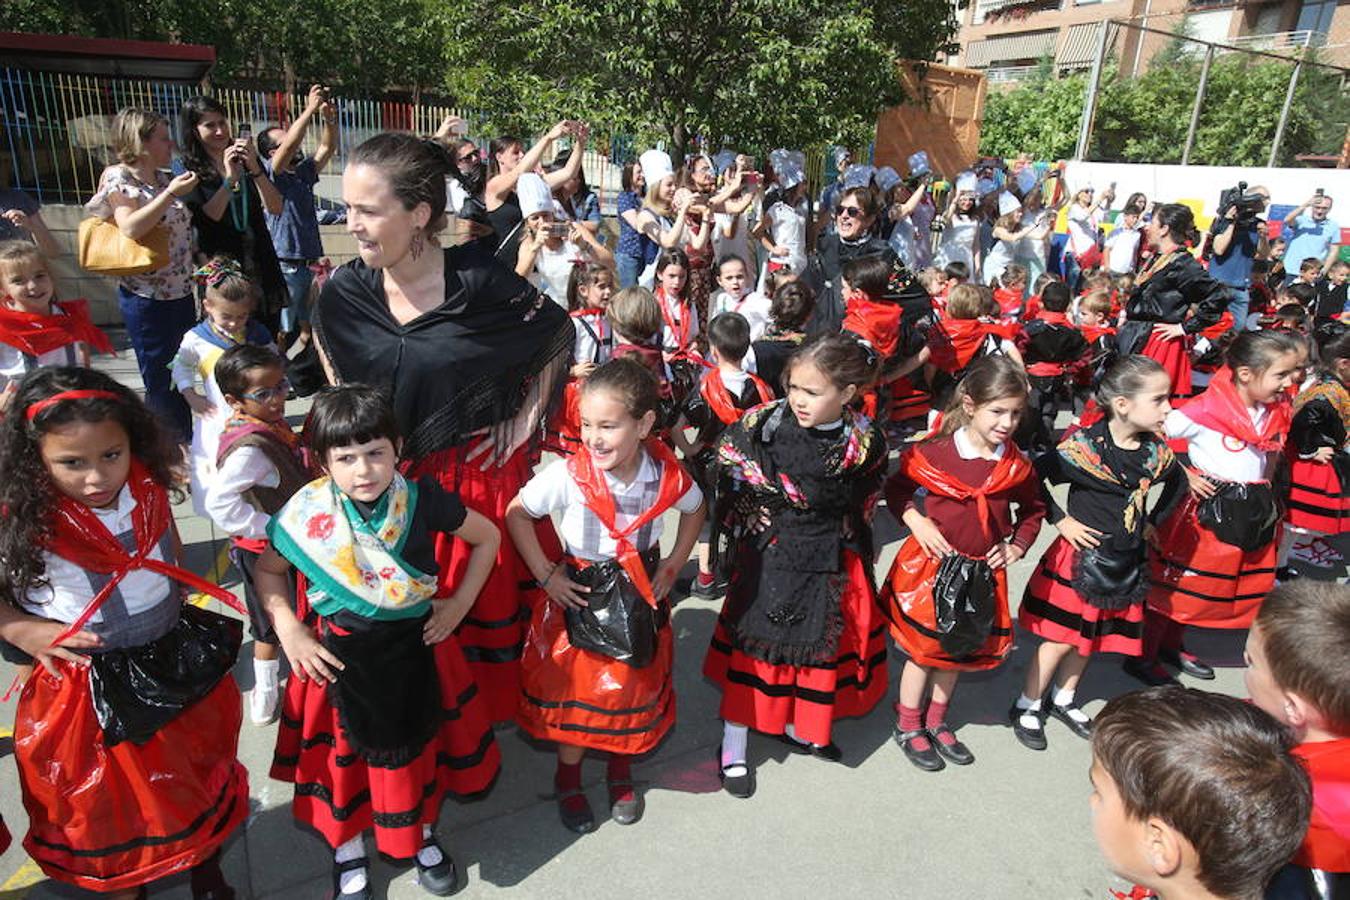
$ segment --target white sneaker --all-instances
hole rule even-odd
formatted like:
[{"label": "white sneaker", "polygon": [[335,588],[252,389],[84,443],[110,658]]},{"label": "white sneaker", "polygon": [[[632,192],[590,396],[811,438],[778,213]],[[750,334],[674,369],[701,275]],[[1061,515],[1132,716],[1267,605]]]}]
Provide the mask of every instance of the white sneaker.
[{"label": "white sneaker", "polygon": [[266,726],[277,720],[280,695],[279,687],[276,683],[269,684],[257,683],[251,693],[249,706],[250,710],[250,719],[255,726]]}]

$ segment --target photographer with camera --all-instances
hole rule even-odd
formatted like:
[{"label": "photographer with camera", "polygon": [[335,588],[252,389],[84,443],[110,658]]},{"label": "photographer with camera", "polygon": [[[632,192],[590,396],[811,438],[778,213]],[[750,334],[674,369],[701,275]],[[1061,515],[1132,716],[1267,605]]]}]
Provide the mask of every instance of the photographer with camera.
[{"label": "photographer with camera", "polygon": [[1230,294],[1228,309],[1233,314],[1234,330],[1244,329],[1250,303],[1251,275],[1256,258],[1268,252],[1266,221],[1261,217],[1269,203],[1270,191],[1260,185],[1249,190],[1245,181],[1236,186],[1221,193],[1218,212],[1210,228],[1208,243],[1212,254],[1209,267],[1209,275],[1227,288]]},{"label": "photographer with camera", "polygon": [[[1285,257],[1292,266],[1302,259],[1313,257],[1323,261],[1323,275],[1327,274],[1337,257],[1340,241],[1340,225],[1328,217],[1333,200],[1319,187],[1312,198],[1293,210],[1285,217],[1284,224],[1290,230]],[[1297,273],[1286,273],[1286,283],[1290,283],[1297,277]]]},{"label": "photographer with camera", "polygon": [[[258,137],[258,150],[266,170],[282,199],[283,205],[279,215],[264,209],[266,221],[288,293],[288,306],[282,311],[279,344],[284,347],[309,330],[308,296],[314,277],[311,265],[317,264],[324,255],[316,212],[314,187],[318,184],[320,173],[332,158],[340,139],[336,110],[325,87],[316,84],[310,88],[305,108],[286,130],[278,126],[266,127]],[[299,149],[310,124],[317,117],[322,119],[323,129],[313,156],[307,156]]]},{"label": "photographer with camera", "polygon": [[515,272],[566,309],[568,305],[568,285],[574,267],[590,262],[595,262],[612,269],[615,262],[613,254],[582,223],[569,220],[561,205],[556,201],[543,177],[534,173],[525,173],[517,181],[516,192],[524,219]]}]

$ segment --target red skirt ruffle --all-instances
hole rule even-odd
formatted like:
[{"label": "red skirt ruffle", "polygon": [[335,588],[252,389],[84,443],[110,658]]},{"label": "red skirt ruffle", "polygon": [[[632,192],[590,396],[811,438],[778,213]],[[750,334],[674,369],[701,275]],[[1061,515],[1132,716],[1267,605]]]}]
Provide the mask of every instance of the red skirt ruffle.
[{"label": "red skirt ruffle", "polygon": [[500,754],[469,668],[452,635],[436,647],[435,659],[441,694],[443,725],[417,758],[405,766],[390,769],[368,765],[348,741],[335,708],[329,701],[326,685],[291,676],[284,692],[271,778],[295,784],[293,817],[316,830],[333,848],[373,828],[378,851],[398,860],[413,857],[423,844],[422,825],[435,825],[445,794],[469,795],[488,789],[500,769]]},{"label": "red skirt ruffle", "polygon": [[[531,476],[529,455],[523,448],[499,466],[483,471],[476,460],[465,465],[462,460],[467,448],[457,448],[430,455],[413,465],[410,476],[433,475],[444,488],[458,492],[465,506],[487,517],[503,534],[496,562],[473,607],[455,633],[481,695],[490,722],[513,720],[520,691],[519,666],[532,595],[536,593],[531,575],[507,534],[504,522],[506,507]],[[441,596],[449,596],[467,564],[471,548],[449,535],[437,535],[436,551]],[[546,518],[536,523],[536,533],[548,558],[557,558],[562,553],[553,524]]]},{"label": "red skirt ruffle", "polygon": [[735,647],[733,633],[724,619],[719,618],[703,667],[704,676],[716,683],[723,693],[719,715],[726,721],[743,724],[766,734],[783,734],[790,723],[799,738],[822,745],[830,743],[833,722],[839,718],[863,716],[872,710],[886,694],[888,683],[885,623],[877,608],[874,587],[861,559],[855,553],[844,551],[844,564],[848,579],[840,600],[844,624],[834,662],[821,666],[774,665],[749,656]]},{"label": "red skirt ruffle", "polygon": [[1161,364],[1168,374],[1172,384],[1171,395],[1172,399],[1193,397],[1192,378],[1192,369],[1187,338],[1177,339],[1162,338],[1156,334],[1151,333],[1140,351],[1142,355],[1149,357]]},{"label": "red skirt ruffle", "polygon": [[1075,548],[1060,536],[1046,551],[1025,589],[1017,621],[1021,628],[1046,640],[1071,646],[1081,655],[1085,656],[1100,652],[1117,653],[1128,656],[1139,656],[1142,649],[1144,605],[1138,602],[1120,610],[1102,610],[1084,601],[1072,585]]},{"label": "red skirt ruffle", "polygon": [[20,695],[15,722],[15,755],[30,827],[22,845],[48,877],[100,893],[124,891],[192,868],[212,856],[248,814],[248,775],[235,756],[242,713],[239,690],[233,678],[226,676],[209,694],[188,707],[142,746],[129,741],[106,747],[94,710],[87,671],[60,660],[60,680],[39,666]]},{"label": "red skirt ruffle", "polygon": [[1350,530],[1350,485],[1343,485],[1332,463],[1322,463],[1296,458],[1291,465],[1291,486],[1286,521],[1292,526],[1328,535],[1338,535]]},{"label": "red skirt ruffle", "polygon": [[917,418],[926,418],[932,407],[932,396],[930,392],[916,386],[908,376],[903,376],[892,383],[891,389],[892,403],[890,409],[890,422],[901,422]]},{"label": "red skirt ruffle", "polygon": [[1147,601],[1149,608],[1177,622],[1211,628],[1232,629],[1249,627],[1264,597],[1274,586],[1278,537],[1262,548],[1249,552],[1222,542],[1196,520],[1196,499],[1189,493],[1158,528],[1150,564],[1151,586]]},{"label": "red skirt ruffle", "polygon": [[953,658],[942,649],[936,629],[936,613],[931,590],[940,562],[926,557],[918,542],[911,537],[903,543],[881,590],[880,603],[891,619],[890,632],[896,643],[920,667],[960,671],[975,671],[995,668],[1002,663],[1012,648],[1012,624],[1007,595],[1007,573],[1005,568],[993,569],[996,591],[996,610],[990,634],[978,651],[959,659]]},{"label": "red skirt ruffle", "polygon": [[537,603],[529,627],[521,666],[522,688],[517,717],[520,727],[536,738],[622,754],[642,754],[656,747],[675,723],[675,694],[671,676],[673,661],[673,631],[668,625],[659,631],[656,657],[647,666],[636,668],[617,660],[572,646],[567,638],[564,609],[546,598]]},{"label": "red skirt ruffle", "polygon": [[545,449],[563,456],[572,456],[578,451],[581,441],[579,403],[581,381],[574,377],[565,384],[561,400],[546,426]]}]

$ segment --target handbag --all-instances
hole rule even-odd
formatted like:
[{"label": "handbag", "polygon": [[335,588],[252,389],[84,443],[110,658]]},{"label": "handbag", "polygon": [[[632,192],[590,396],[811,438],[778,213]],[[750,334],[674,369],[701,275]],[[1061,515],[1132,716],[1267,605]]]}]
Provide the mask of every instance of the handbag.
[{"label": "handbag", "polygon": [[971,655],[981,648],[992,632],[995,613],[995,583],[992,571],[987,562],[952,553],[944,557],[940,564],[932,588],[936,628],[939,644],[943,652],[956,659]]},{"label": "handbag", "polygon": [[140,275],[163,268],[170,263],[168,230],[158,224],[139,240],[134,240],[126,236],[117,225],[110,220],[97,217],[90,217],[81,221],[78,227],[77,260],[80,267],[91,273],[112,276]]},{"label": "handbag", "polygon": [[1110,552],[1104,547],[1075,550],[1071,581],[1072,586],[1085,602],[1098,610],[1115,611],[1125,609],[1142,601],[1149,588],[1145,545],[1141,543],[1126,551]]},{"label": "handbag", "polygon": [[[579,609],[568,608],[565,613],[565,623],[569,643],[575,648],[599,654],[638,668],[648,666],[656,656],[658,632],[668,615],[664,604],[655,610],[642,596],[617,561],[610,558],[580,570],[569,565],[568,578],[591,589],[586,596],[587,606]],[[658,555],[654,549],[643,555],[643,561],[651,571]]]}]

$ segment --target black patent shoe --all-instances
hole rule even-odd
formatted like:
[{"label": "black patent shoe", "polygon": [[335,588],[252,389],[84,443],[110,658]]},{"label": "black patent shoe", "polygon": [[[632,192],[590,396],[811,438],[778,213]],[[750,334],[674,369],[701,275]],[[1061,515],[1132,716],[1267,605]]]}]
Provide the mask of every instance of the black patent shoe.
[{"label": "black patent shoe", "polygon": [[744,774],[731,776],[727,774],[727,766],[722,766],[722,749],[719,744],[716,758],[721,782],[724,789],[728,794],[741,799],[747,799],[754,794],[756,787],[755,771],[749,766],[748,761],[733,762],[732,767],[739,766],[744,769]]},{"label": "black patent shoe", "polygon": [[1125,673],[1148,686],[1154,687],[1161,686],[1178,686],[1179,682],[1156,662],[1147,662],[1140,658],[1129,658],[1121,665]]},{"label": "black patent shoe", "polygon": [[[1093,723],[1092,718],[1085,713],[1081,708],[1073,704],[1063,706],[1050,702],[1048,706],[1048,714],[1062,723],[1081,739],[1091,740]],[[1086,721],[1082,721],[1073,717],[1070,712],[1076,712],[1086,717]]]},{"label": "black patent shoe", "polygon": [[[579,789],[558,792],[557,799],[560,819],[565,828],[577,834],[586,834],[595,830],[596,824],[593,812],[583,790]],[[580,797],[582,802],[579,808],[571,809],[564,803],[573,797]]]},{"label": "black patent shoe", "polygon": [[433,847],[441,854],[441,862],[430,866],[424,866],[418,857],[416,864],[418,884],[426,891],[435,896],[451,896],[460,890],[459,874],[454,860],[439,844],[433,835],[424,840],[423,848]]},{"label": "black patent shoe", "polygon": [[616,790],[626,790],[632,795],[630,799],[611,801],[611,818],[617,824],[626,826],[634,824],[640,821],[645,811],[645,801],[642,794],[635,789],[632,781],[613,781],[606,783],[612,797]]},{"label": "black patent shoe", "polygon": [[[955,734],[949,726],[942,724],[936,728],[928,729],[927,732],[937,752],[948,761],[954,764],[963,766],[973,764],[975,757],[963,743],[955,738]],[[953,738],[952,744],[944,744],[937,737],[944,732]]]},{"label": "black patent shoe", "polygon": [[[363,856],[346,862],[334,863],[333,872],[333,900],[373,900],[373,892],[369,869],[370,863],[368,858]],[[360,891],[345,893],[341,891],[341,876],[347,871],[366,870],[366,881],[364,886]]]},{"label": "black patent shoe", "polygon": [[825,745],[811,744],[807,747],[809,753],[813,756],[831,762],[841,762],[843,754],[841,748],[833,742],[831,742]]},{"label": "black patent shoe", "polygon": [[924,750],[917,749],[914,745],[915,740],[921,738],[928,738],[927,732],[921,729],[912,731],[902,732],[897,728],[893,734],[893,738],[900,747],[907,759],[915,766],[923,771],[934,772],[940,771],[945,768],[946,764],[943,759],[932,746],[933,742],[929,740],[930,746]]},{"label": "black patent shoe", "polygon": [[1183,673],[1201,680],[1214,680],[1216,676],[1213,668],[1192,655],[1184,651],[1173,651],[1165,650],[1160,652],[1159,657],[1161,661],[1178,669]]},{"label": "black patent shoe", "polygon": [[[1009,711],[1008,715],[1015,735],[1019,742],[1031,750],[1040,751],[1046,750],[1048,745],[1044,729],[1045,718],[1042,711],[1023,710],[1014,705]],[[1038,727],[1034,729],[1026,727],[1021,720],[1025,713],[1030,713],[1037,719]]]}]

